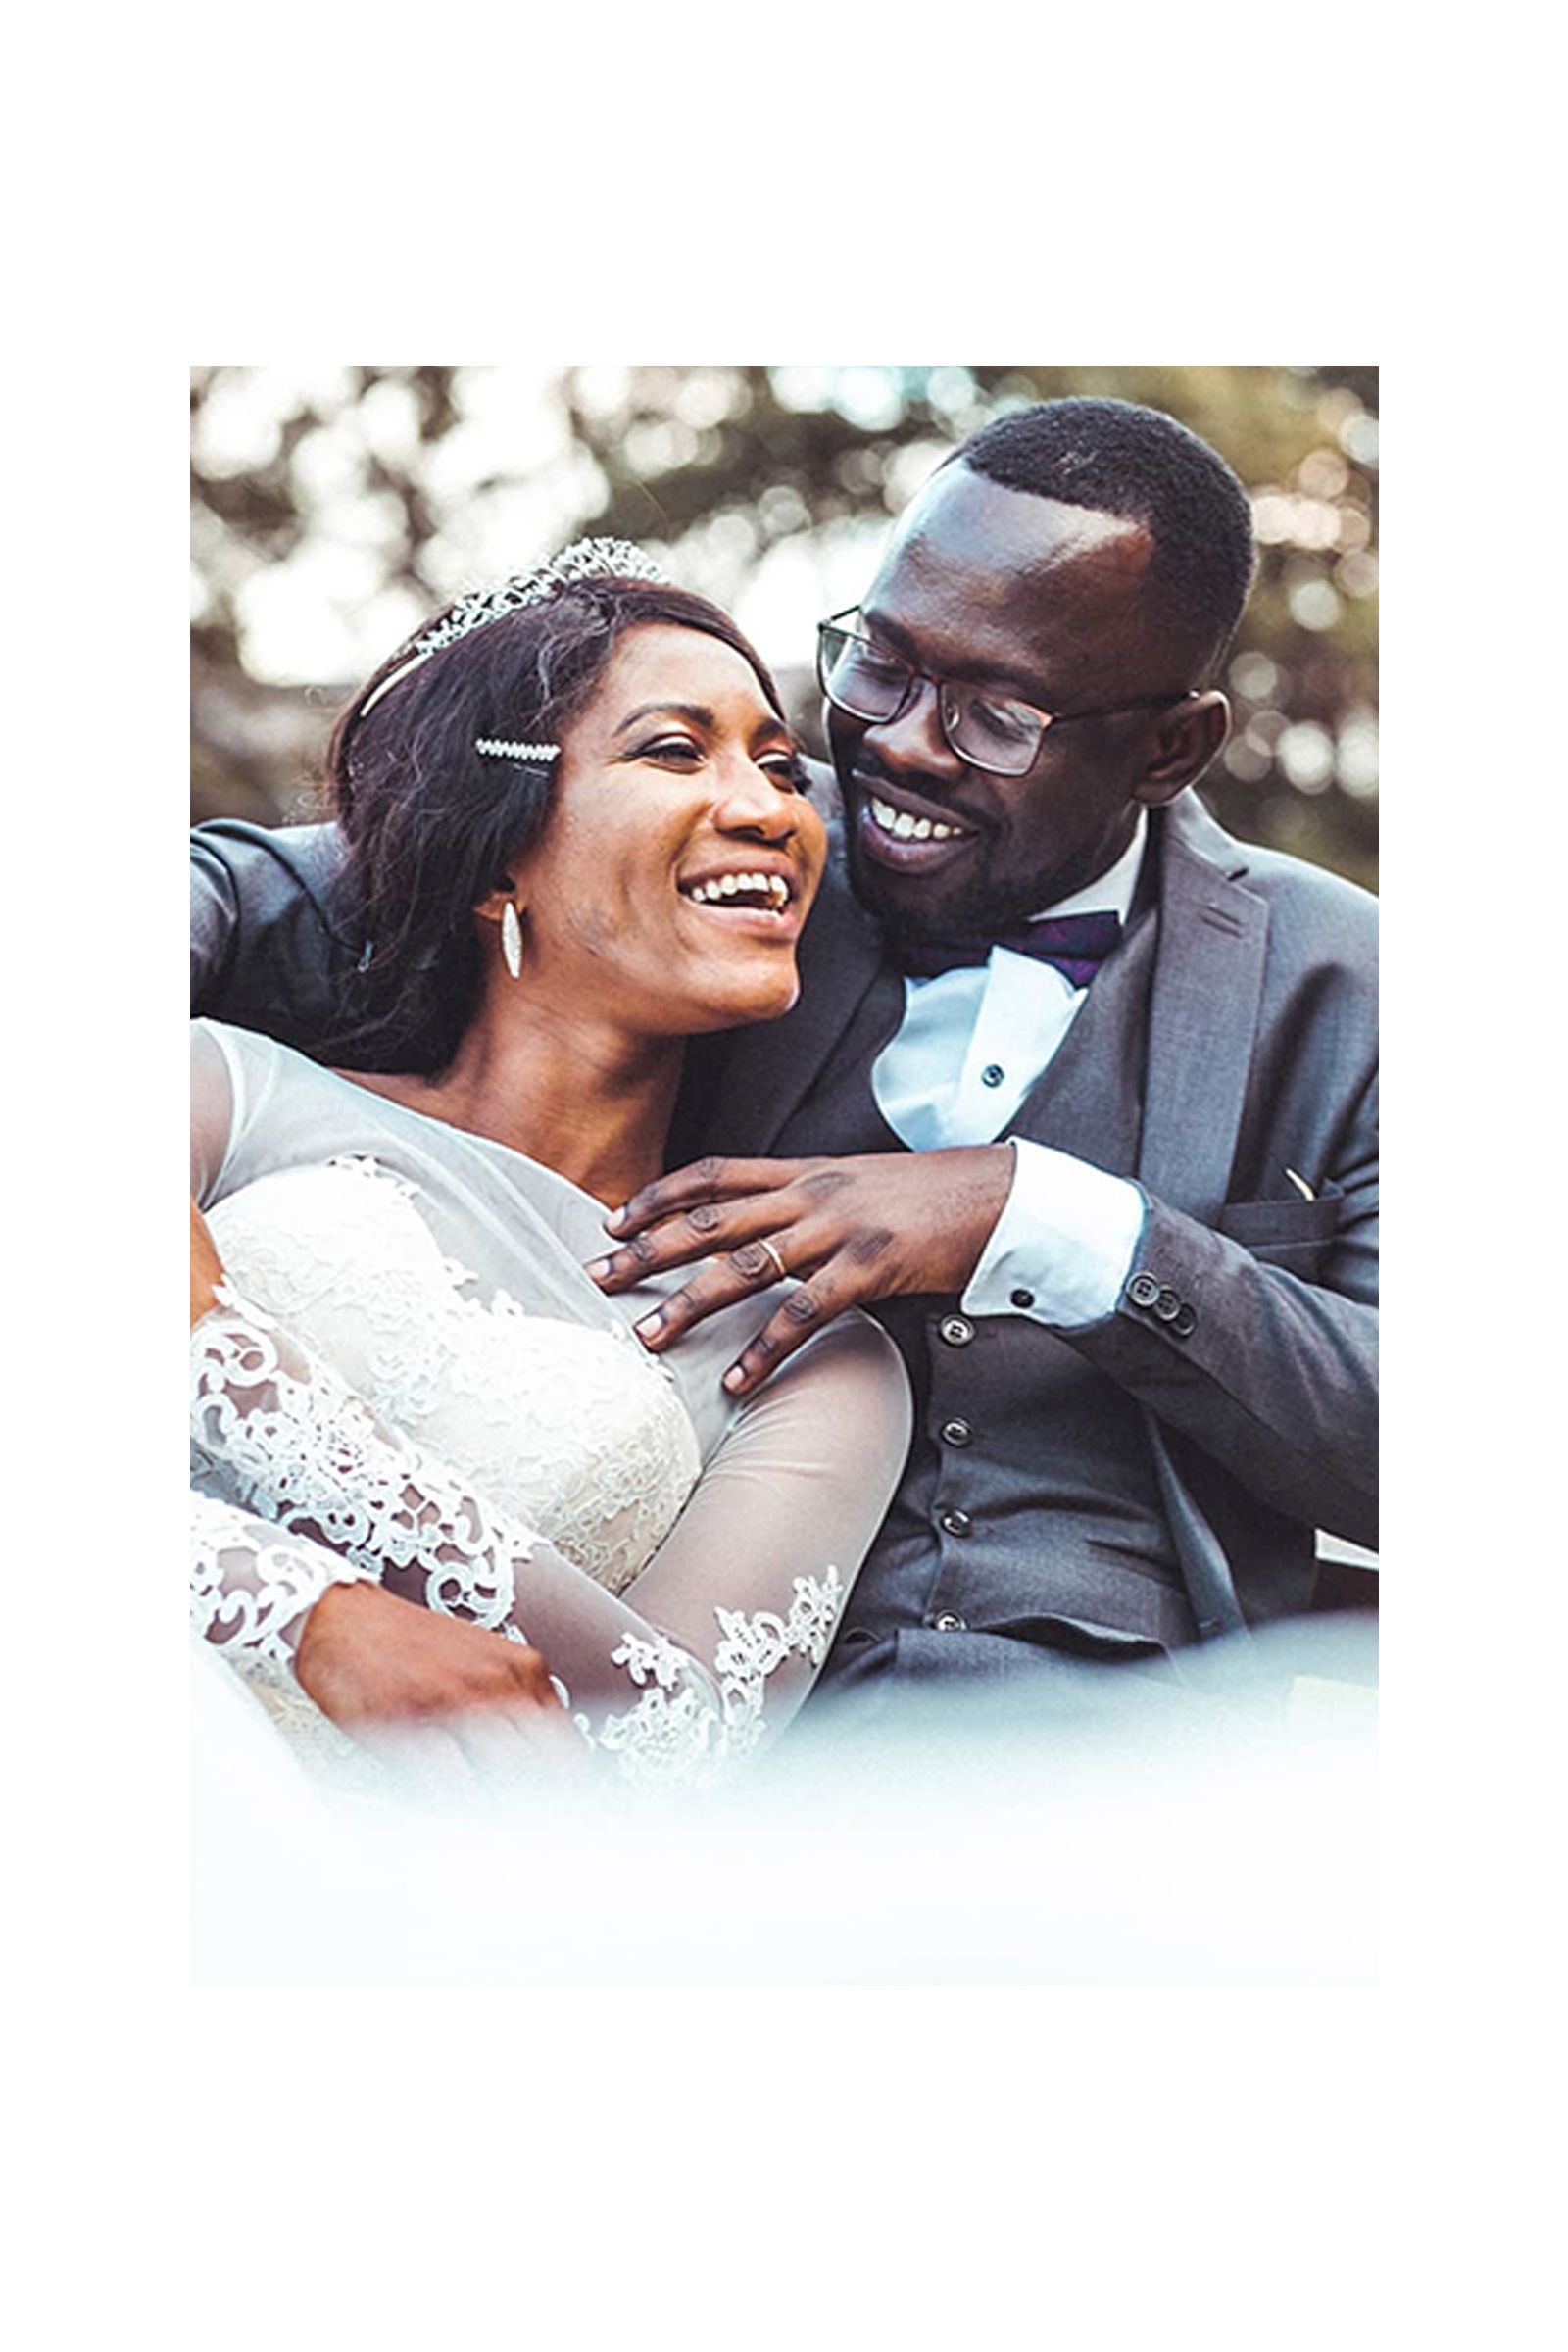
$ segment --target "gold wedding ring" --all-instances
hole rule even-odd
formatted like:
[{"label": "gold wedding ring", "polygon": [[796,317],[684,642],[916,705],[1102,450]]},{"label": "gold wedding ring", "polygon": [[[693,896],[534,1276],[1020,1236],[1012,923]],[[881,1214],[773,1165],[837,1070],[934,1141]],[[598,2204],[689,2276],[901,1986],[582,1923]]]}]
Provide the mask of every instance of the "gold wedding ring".
[{"label": "gold wedding ring", "polygon": [[786,1266],[779,1251],[771,1240],[764,1237],[759,1237],[759,1246],[767,1255],[776,1270],[776,1278],[781,1281],[789,1278]]}]

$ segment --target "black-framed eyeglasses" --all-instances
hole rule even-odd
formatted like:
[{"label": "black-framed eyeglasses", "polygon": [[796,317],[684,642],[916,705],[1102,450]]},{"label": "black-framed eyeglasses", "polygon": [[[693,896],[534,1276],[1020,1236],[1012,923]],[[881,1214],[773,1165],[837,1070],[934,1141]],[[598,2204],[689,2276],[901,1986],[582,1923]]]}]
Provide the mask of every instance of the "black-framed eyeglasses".
[{"label": "black-framed eyeglasses", "polygon": [[818,681],[829,702],[849,715],[873,723],[890,723],[904,714],[922,681],[935,688],[941,731],[950,749],[969,765],[1001,775],[1022,775],[1032,766],[1046,730],[1078,720],[1162,707],[1195,696],[1196,688],[1148,697],[1120,705],[1059,714],[1046,712],[1025,703],[922,671],[852,624],[862,618],[858,608],[851,608],[818,624]]}]

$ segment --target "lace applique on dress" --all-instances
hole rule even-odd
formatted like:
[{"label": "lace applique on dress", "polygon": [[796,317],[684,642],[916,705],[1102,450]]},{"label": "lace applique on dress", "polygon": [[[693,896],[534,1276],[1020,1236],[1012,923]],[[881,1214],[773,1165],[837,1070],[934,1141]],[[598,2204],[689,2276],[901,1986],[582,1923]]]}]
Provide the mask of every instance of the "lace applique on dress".
[{"label": "lace applique on dress", "polygon": [[793,1654],[820,1667],[843,1610],[845,1590],[836,1567],[829,1566],[823,1579],[797,1576],[788,1618],[764,1610],[750,1615],[716,1606],[713,1613],[722,1635],[714,1654],[714,1683],[694,1671],[693,1659],[664,1638],[625,1638],[612,1656],[643,1693],[632,1710],[605,1715],[597,1730],[579,1713],[576,1726],[590,1743],[615,1756],[627,1778],[640,1785],[708,1783],[750,1755],[763,1736],[766,1680]]},{"label": "lace applique on dress", "polygon": [[198,1490],[191,1496],[192,1560],[190,1582],[190,1613],[193,1632],[213,1644],[270,1666],[290,1667],[302,1619],[331,1583],[373,1580],[370,1574],[343,1558],[291,1542],[279,1528],[261,1518],[249,1518],[218,1497]]},{"label": "lace applique on dress", "polygon": [[486,1299],[465,1294],[475,1278],[442,1250],[417,1211],[417,1189],[367,1154],[344,1154],[325,1164],[270,1174],[212,1210],[213,1233],[234,1281],[321,1355],[389,1422],[463,1468],[478,1489],[533,1528],[609,1591],[622,1591],[668,1533],[699,1475],[700,1457],[692,1423],[668,1371],[618,1327],[598,1330],[532,1313],[500,1287]]},{"label": "lace applique on dress", "polygon": [[398,1571],[411,1572],[419,1601],[446,1614],[498,1630],[508,1622],[515,1596],[515,1569],[532,1555],[530,1533],[510,1528],[503,1539],[474,1492],[388,1429],[328,1366],[306,1359],[270,1319],[223,1284],[215,1292],[220,1305],[195,1328],[192,1349],[192,1432],[196,1468],[279,1526],[323,1545],[395,1589]]}]

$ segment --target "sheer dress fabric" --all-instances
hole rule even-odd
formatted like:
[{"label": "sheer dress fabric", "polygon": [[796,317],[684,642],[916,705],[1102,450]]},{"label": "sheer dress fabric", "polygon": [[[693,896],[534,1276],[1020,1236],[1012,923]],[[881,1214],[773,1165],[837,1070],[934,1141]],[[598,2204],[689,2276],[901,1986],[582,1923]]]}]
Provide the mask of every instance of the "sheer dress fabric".
[{"label": "sheer dress fabric", "polygon": [[291,1664],[309,1609],[332,1582],[373,1579],[405,1598],[539,1648],[584,1740],[635,1780],[707,1781],[786,1723],[808,1690],[901,1472],[909,1433],[908,1388],[894,1347],[872,1322],[849,1315],[815,1336],[755,1397],[737,1407],[720,1388],[721,1373],[759,1325],[759,1302],[743,1299],[654,1359],[629,1328],[683,1272],[607,1299],[582,1269],[607,1247],[601,1203],[520,1152],[407,1109],[258,1034],[201,1021],[192,1025],[192,1185],[226,1269],[219,1302],[192,1331],[192,1626],[239,1669],[302,1751],[347,1760],[351,1746],[297,1685]]}]

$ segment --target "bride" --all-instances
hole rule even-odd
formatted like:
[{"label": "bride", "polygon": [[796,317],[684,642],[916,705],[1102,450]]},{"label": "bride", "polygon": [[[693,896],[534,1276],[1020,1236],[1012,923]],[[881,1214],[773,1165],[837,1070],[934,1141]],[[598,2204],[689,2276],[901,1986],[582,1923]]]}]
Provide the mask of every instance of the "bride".
[{"label": "bride", "polygon": [[[635,548],[600,540],[449,609],[381,666],[338,720],[327,762],[348,858],[342,912],[365,947],[340,1051],[358,1069],[327,1069],[258,1034],[206,1021],[192,1024],[192,1620],[298,1743],[329,1759],[391,1720],[433,1719],[471,1760],[506,1757],[521,1774],[563,1740],[610,1757],[635,1778],[706,1779],[776,1733],[807,1695],[900,1473],[910,1426],[906,1383],[891,1342],[858,1315],[824,1329],[745,1404],[726,1396],[720,1374],[756,1322],[746,1298],[657,1358],[631,1331],[685,1275],[674,1271],[611,1298],[583,1271],[605,1249],[605,1214],[660,1172],[687,1037],[783,1014],[799,992],[794,945],[820,877],[825,846],[767,670],[722,612],[669,585]],[[765,1242],[735,1255],[760,1289],[785,1277]]]}]

